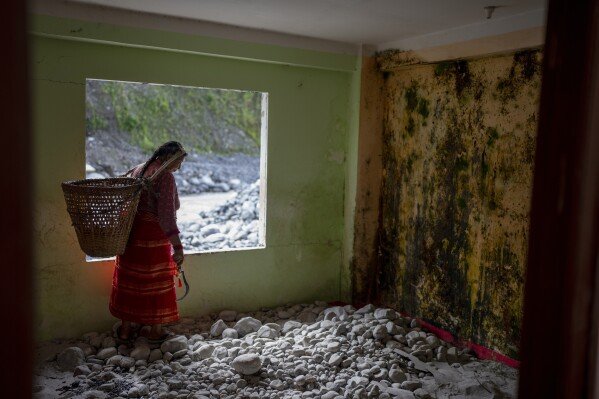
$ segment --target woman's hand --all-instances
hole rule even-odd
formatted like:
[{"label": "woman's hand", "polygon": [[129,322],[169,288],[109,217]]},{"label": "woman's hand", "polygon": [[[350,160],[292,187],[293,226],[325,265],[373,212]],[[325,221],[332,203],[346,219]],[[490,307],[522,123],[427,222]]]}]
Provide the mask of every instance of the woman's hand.
[{"label": "woman's hand", "polygon": [[174,262],[177,264],[177,268],[180,269],[184,259],[183,247],[178,234],[174,234],[169,238],[171,242],[172,246],[174,252],[172,257]]},{"label": "woman's hand", "polygon": [[180,268],[184,260],[184,256],[183,249],[176,249],[174,252],[173,257],[173,259],[176,263],[178,268]]}]

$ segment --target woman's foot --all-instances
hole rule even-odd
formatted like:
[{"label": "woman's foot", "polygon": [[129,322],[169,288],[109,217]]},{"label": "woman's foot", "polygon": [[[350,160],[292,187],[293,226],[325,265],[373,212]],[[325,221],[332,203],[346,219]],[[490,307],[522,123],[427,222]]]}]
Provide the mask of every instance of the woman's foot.
[{"label": "woman's foot", "polygon": [[123,321],[121,325],[116,329],[116,336],[119,340],[123,341],[127,341],[130,339],[132,332],[132,327],[130,322],[124,321]]},{"label": "woman's foot", "polygon": [[152,325],[151,328],[144,328],[140,331],[140,335],[146,338],[151,341],[159,341],[165,339],[171,334],[164,329],[163,329],[161,325]]}]

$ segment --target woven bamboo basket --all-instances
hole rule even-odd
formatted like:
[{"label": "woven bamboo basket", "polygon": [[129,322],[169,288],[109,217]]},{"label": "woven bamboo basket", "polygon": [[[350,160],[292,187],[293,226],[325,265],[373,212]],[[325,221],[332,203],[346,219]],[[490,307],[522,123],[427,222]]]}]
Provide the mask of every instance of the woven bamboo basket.
[{"label": "woven bamboo basket", "polygon": [[136,211],[143,185],[141,179],[122,177],[102,179],[91,179],[63,182],[62,187],[69,215],[76,232],[80,247],[88,255],[94,257],[110,257],[124,253]]},{"label": "woven bamboo basket", "polygon": [[80,248],[90,257],[110,257],[124,253],[137,209],[137,207],[142,189],[152,183],[166,167],[181,156],[174,156],[166,162],[149,178],[120,177],[101,179],[88,179],[62,182],[62,187],[69,215],[76,232]]}]

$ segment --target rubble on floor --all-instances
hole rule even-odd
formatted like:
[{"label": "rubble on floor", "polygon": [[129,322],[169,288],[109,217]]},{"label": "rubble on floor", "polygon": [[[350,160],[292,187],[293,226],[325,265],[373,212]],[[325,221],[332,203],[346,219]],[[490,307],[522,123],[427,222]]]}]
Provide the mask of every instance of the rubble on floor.
[{"label": "rubble on floor", "polygon": [[150,345],[144,337],[138,337],[129,345],[118,345],[110,332],[92,332],[75,341],[55,341],[41,345],[51,356],[38,366],[34,388],[36,398],[319,398],[328,399],[361,398],[516,398],[517,370],[496,362],[479,360],[466,350],[460,350],[419,327],[416,320],[402,317],[394,310],[379,308],[369,305],[357,310],[350,306],[326,307],[327,303],[318,301],[312,304],[298,304],[246,313],[225,310],[217,314],[184,319],[169,328],[176,335],[159,345]]}]

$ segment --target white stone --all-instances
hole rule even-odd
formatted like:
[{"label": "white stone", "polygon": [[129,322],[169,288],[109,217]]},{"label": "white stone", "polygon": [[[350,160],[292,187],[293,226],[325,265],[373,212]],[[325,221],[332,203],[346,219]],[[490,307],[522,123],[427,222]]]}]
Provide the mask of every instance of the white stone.
[{"label": "white stone", "polygon": [[405,381],[401,384],[401,388],[404,389],[411,391],[413,391],[417,389],[422,387],[422,383],[420,381],[416,381],[413,380],[409,381]]},{"label": "white stone", "polygon": [[372,334],[374,339],[379,340],[386,338],[388,334],[386,326],[382,325],[377,325],[373,330]]},{"label": "white stone", "polygon": [[260,358],[257,354],[245,354],[236,357],[232,362],[231,365],[238,373],[245,375],[251,375],[257,373],[260,369],[262,365],[262,362]]},{"label": "white stone", "polygon": [[147,346],[140,346],[136,347],[131,351],[130,356],[131,357],[136,360],[148,360],[151,351],[149,347]]},{"label": "white stone", "polygon": [[183,349],[188,349],[188,339],[184,336],[180,335],[169,339],[163,342],[160,349],[161,349],[163,353],[169,352],[174,353]]},{"label": "white stone", "polygon": [[286,321],[281,331],[284,334],[286,334],[291,331],[301,327],[302,325],[301,323],[293,320],[288,320],[290,321]]},{"label": "white stone", "polygon": [[64,371],[74,371],[76,367],[84,364],[85,357],[84,353],[82,349],[78,347],[69,347],[62,351],[57,357],[57,363],[60,369]]},{"label": "white stone", "polygon": [[210,357],[214,351],[214,346],[210,344],[205,344],[207,345],[203,345],[199,348],[193,353],[194,357],[195,357],[200,360],[206,359]]},{"label": "white stone", "polygon": [[373,304],[369,303],[368,305],[362,307],[354,312],[355,313],[359,314],[372,313],[376,309]]},{"label": "white stone", "polygon": [[398,369],[391,369],[389,372],[389,378],[392,382],[397,383],[401,383],[407,380],[407,378],[406,374],[402,371]]},{"label": "white stone", "polygon": [[379,308],[374,311],[374,317],[377,319],[383,319],[394,320],[398,317],[395,311],[391,309],[385,308]]},{"label": "white stone", "polygon": [[210,331],[210,335],[213,337],[219,337],[226,328],[227,330],[227,326],[225,323],[222,319],[220,319],[214,323],[211,327]]},{"label": "white stone", "polygon": [[154,362],[160,359],[162,359],[163,355],[162,351],[160,349],[156,348],[151,350],[148,360],[148,362]]},{"label": "white stone", "polygon": [[324,313],[326,319],[328,314],[333,314],[337,317],[338,321],[347,316],[347,312],[346,311],[343,307],[339,306],[336,306],[325,309]]},{"label": "white stone", "polygon": [[343,356],[338,354],[333,354],[330,358],[328,362],[329,365],[332,366],[336,366],[340,365],[343,359]]},{"label": "white stone", "polygon": [[262,325],[260,321],[252,317],[247,316],[242,318],[237,322],[233,328],[238,332],[239,337],[242,337],[248,334],[253,332],[257,332]]},{"label": "white stone", "polygon": [[261,338],[274,339],[278,337],[279,335],[276,330],[268,326],[264,325],[262,326],[261,326],[257,332],[257,336]]},{"label": "white stone", "polygon": [[330,352],[337,352],[339,351],[341,346],[339,342],[335,341],[328,343],[326,350]]},{"label": "white stone", "polygon": [[116,348],[112,347],[110,348],[106,348],[102,349],[97,353],[97,357],[100,359],[104,360],[114,356],[118,353]]},{"label": "white stone", "polygon": [[234,339],[238,338],[238,331],[233,328],[226,328],[222,333],[222,338],[225,338]]}]

